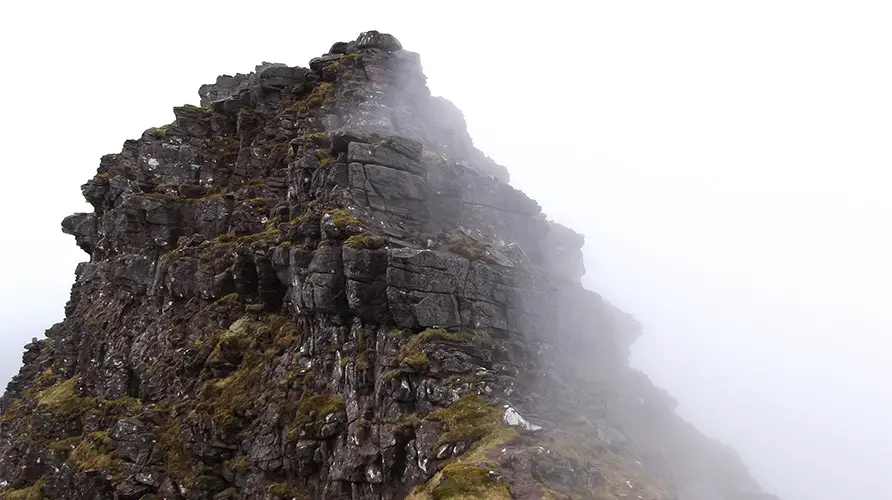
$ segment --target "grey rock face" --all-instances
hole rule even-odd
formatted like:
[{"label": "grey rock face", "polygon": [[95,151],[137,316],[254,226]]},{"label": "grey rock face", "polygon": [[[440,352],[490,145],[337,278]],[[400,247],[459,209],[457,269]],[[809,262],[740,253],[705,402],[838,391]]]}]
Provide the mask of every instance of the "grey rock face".
[{"label": "grey rock face", "polygon": [[68,216],[61,226],[91,258],[79,266],[64,321],[47,330],[47,339],[27,344],[22,368],[0,400],[0,475],[6,483],[0,498],[109,499],[352,499],[445,498],[456,489],[480,498],[494,492],[519,498],[593,498],[605,494],[665,500],[707,478],[727,500],[764,498],[735,455],[706,440],[674,415],[674,400],[627,366],[628,347],[641,332],[636,321],[581,285],[583,237],[546,219],[535,202],[507,184],[508,172],[474,149],[457,108],[428,94],[417,54],[406,52],[392,35],[369,31],[312,61],[308,69],[265,63],[248,75],[224,76],[199,90],[203,107],[175,107],[175,121],[125,143],[121,152],[103,157],[96,176],[81,188],[95,212]]},{"label": "grey rock face", "polygon": [[[376,31],[370,31],[361,34],[353,44],[356,49],[361,49],[376,48],[392,52],[402,49],[402,46],[398,40],[393,36],[389,34],[383,34]],[[351,46],[348,43],[348,48]]]}]

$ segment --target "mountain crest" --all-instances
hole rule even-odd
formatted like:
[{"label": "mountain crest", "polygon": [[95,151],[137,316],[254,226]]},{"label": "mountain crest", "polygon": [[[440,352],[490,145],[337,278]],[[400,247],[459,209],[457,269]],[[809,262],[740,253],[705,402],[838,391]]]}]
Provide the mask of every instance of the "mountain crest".
[{"label": "mountain crest", "polygon": [[0,400],[0,498],[107,499],[461,499],[465,498],[767,500],[734,453],[709,441],[674,415],[674,400],[628,366],[628,350],[642,330],[636,320],[581,286],[583,236],[548,220],[537,203],[509,185],[507,171],[474,148],[460,112],[446,100],[429,95],[419,58],[390,35],[369,31],[311,61],[308,69],[264,62],[251,73],[222,77],[200,88],[201,106],[174,107],[175,121],[124,143],[122,152],[102,157],[97,173],[81,190],[95,211],[68,216],[61,226],[91,258],[78,266],[65,320],[47,330],[46,338],[27,345],[22,368]]}]

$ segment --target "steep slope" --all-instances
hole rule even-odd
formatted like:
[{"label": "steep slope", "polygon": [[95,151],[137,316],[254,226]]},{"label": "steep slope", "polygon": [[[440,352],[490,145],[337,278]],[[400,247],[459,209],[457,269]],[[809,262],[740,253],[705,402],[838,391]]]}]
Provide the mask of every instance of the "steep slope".
[{"label": "steep slope", "polygon": [[125,143],[120,153],[103,157],[96,175],[82,189],[95,212],[67,217],[62,226],[91,257],[78,267],[65,320],[47,330],[47,338],[27,345],[23,366],[0,401],[0,499],[198,499],[595,498],[764,500],[775,497],[761,493],[734,452],[710,441],[674,415],[674,401],[627,364],[629,346],[641,332],[636,321],[581,285],[583,237],[547,219],[535,202],[508,185],[508,172],[473,147],[458,109],[427,91],[418,55],[405,51],[393,36],[369,31],[310,62],[309,69],[264,63],[251,74],[221,77],[200,89],[202,107],[175,107],[175,121]]}]

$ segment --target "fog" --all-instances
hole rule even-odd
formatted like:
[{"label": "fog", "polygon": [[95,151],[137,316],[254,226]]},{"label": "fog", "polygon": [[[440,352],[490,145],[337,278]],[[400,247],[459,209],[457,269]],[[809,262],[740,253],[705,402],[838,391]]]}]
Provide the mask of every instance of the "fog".
[{"label": "fog", "polygon": [[0,125],[3,159],[0,307],[0,380],[4,385],[20,364],[21,346],[62,317],[76,264],[87,257],[58,228],[65,214],[88,210],[78,187],[96,172],[100,155],[119,151],[124,140],[173,120],[172,106],[198,102],[197,88],[224,73],[247,72],[263,60],[303,65],[336,42],[370,29],[394,33],[408,50],[419,52],[433,93],[450,98],[465,114],[475,145],[510,170],[513,185],[537,200],[550,217],[586,235],[586,285],[640,319],[646,328],[631,361],[679,399],[679,412],[706,433],[736,447],[761,485],[787,500],[830,500],[883,497],[892,463],[892,339],[892,240],[889,229],[892,152],[892,6],[883,1],[615,2],[520,4],[516,2],[454,2],[436,7],[420,2],[250,2],[177,2],[158,0],[137,6],[126,2],[34,2],[5,5],[0,32],[4,115]]}]

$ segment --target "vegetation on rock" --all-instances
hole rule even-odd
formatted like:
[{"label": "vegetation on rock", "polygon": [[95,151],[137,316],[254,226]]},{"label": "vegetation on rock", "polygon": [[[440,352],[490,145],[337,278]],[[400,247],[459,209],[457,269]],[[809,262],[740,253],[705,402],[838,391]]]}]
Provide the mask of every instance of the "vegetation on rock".
[{"label": "vegetation on rock", "polygon": [[464,234],[458,233],[451,233],[446,235],[440,249],[455,253],[472,261],[484,259],[487,255],[487,247],[480,242]]},{"label": "vegetation on rock", "polygon": [[345,242],[345,246],[355,249],[361,249],[376,250],[382,248],[386,245],[386,240],[377,236],[376,236],[366,232],[350,236]]},{"label": "vegetation on rock", "polygon": [[508,486],[499,482],[497,473],[487,467],[482,467],[478,465],[463,463],[452,463],[443,468],[439,482],[431,489],[430,496],[433,500],[469,500],[473,499],[492,500],[508,500],[512,498]]},{"label": "vegetation on rock", "polygon": [[45,478],[41,478],[32,485],[25,488],[14,490],[6,490],[0,489],[0,500],[43,500],[46,498],[44,494],[44,488]]},{"label": "vegetation on rock", "polygon": [[334,226],[342,229],[351,226],[356,226],[360,225],[360,222],[349,209],[333,209],[325,212],[325,214],[331,217],[331,222]]},{"label": "vegetation on rock", "polygon": [[[673,484],[664,488],[653,476],[673,477],[675,461],[732,491],[738,484],[712,469],[712,455],[688,457],[689,449],[710,449],[701,436],[685,431],[648,449],[640,438],[677,422],[670,401],[625,364],[633,328],[605,301],[580,286],[581,237],[555,230],[534,202],[507,184],[507,172],[474,148],[459,112],[427,90],[419,60],[390,35],[369,31],[302,68],[264,62],[253,73],[222,77],[200,89],[201,105],[176,107],[174,123],[148,131],[101,160],[97,175],[82,188],[94,211],[66,217],[62,227],[90,257],[79,266],[64,320],[25,348],[23,367],[0,400],[0,476],[18,489],[0,489],[0,499],[161,498],[276,500],[299,498],[372,500],[504,498],[671,498]],[[537,430],[505,420],[505,404],[517,405]],[[510,259],[499,250],[502,241],[515,243],[528,259]],[[635,461],[638,453],[649,453],[648,470]],[[602,446],[602,432],[616,439]]]},{"label": "vegetation on rock", "polygon": [[501,429],[501,417],[504,410],[500,408],[484,404],[477,396],[465,396],[446,408],[437,410],[426,416],[424,419],[446,423],[446,430],[438,438],[436,446],[460,443],[471,443],[492,435]]}]

